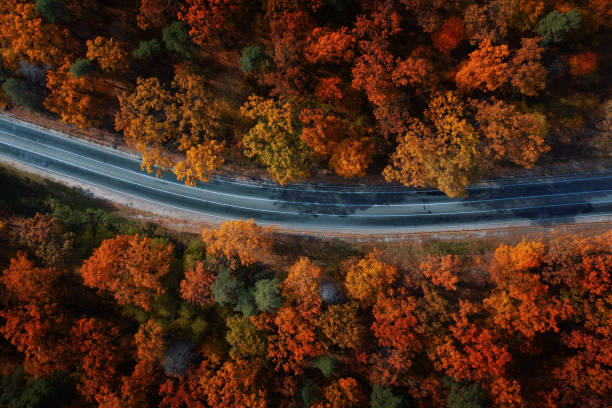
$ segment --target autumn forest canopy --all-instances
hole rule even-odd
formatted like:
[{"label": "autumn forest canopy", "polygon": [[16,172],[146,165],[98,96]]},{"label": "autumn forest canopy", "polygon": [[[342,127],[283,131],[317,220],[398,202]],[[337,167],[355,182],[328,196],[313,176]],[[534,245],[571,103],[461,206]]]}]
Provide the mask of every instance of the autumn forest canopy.
[{"label": "autumn forest canopy", "polygon": [[344,242],[289,238],[251,221],[232,221],[188,239],[156,227],[119,218],[57,186],[45,186],[1,170],[0,185],[7,194],[0,197],[0,407],[205,408],[411,408],[610,407],[612,391],[612,294],[610,282],[612,267],[612,234],[562,235],[475,246],[466,242],[445,242],[351,245]]},{"label": "autumn forest canopy", "polygon": [[452,197],[464,195],[466,186],[499,171],[603,157],[612,151],[609,91],[611,3],[606,0],[200,0],[4,0],[0,6],[0,78],[4,102],[57,116],[64,122],[83,128],[96,127],[110,131],[143,156],[143,168],[154,173],[172,172],[188,185],[207,180],[223,167],[239,173],[265,169],[270,177],[282,184],[314,177],[338,177],[352,179],[369,175],[415,187],[437,187]]}]

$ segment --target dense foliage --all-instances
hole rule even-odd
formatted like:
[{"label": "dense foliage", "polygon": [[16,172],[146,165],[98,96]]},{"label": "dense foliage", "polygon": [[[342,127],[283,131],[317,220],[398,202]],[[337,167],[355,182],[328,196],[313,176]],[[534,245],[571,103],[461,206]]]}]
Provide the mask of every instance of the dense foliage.
[{"label": "dense foliage", "polygon": [[325,242],[317,242],[315,251],[298,243],[295,251],[287,250],[290,241],[251,222],[227,222],[219,230],[207,230],[189,245],[160,231],[142,227],[110,216],[104,210],[81,206],[71,195],[59,200],[16,178],[8,179],[0,172],[2,187],[19,189],[22,193],[0,197],[0,405],[11,407],[161,407],[313,407],[451,407],[608,407],[612,393],[611,314],[612,233],[589,236],[562,235],[467,252],[448,244],[422,253],[405,243],[400,258],[390,250],[366,246],[324,253]]},{"label": "dense foliage", "polygon": [[466,186],[502,168],[524,168],[576,158],[605,157],[610,151],[612,132],[605,116],[610,93],[608,44],[612,26],[612,7],[607,0],[266,0],[131,0],[127,1],[7,0],[0,5],[0,62],[14,76],[2,88],[13,103],[36,109],[45,108],[67,122],[82,127],[99,126],[122,133],[126,142],[144,156],[143,166],[150,172],[172,171],[188,184],[206,180],[225,163],[243,165],[252,158],[281,184],[331,172],[346,179],[376,173],[391,181],[418,187],[434,186],[453,196],[464,195]]}]

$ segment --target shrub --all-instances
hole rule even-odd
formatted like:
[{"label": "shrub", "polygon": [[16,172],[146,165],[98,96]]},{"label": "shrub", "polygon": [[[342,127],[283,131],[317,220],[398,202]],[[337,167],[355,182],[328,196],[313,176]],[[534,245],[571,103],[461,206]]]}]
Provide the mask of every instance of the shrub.
[{"label": "shrub", "polygon": [[94,71],[94,67],[93,63],[89,60],[85,58],[80,58],[75,60],[70,69],[70,73],[74,76],[78,78],[91,75]]},{"label": "shrub", "polygon": [[241,51],[240,64],[242,72],[249,73],[255,71],[259,69],[264,58],[265,57],[263,52],[259,46],[252,45],[244,48]]}]

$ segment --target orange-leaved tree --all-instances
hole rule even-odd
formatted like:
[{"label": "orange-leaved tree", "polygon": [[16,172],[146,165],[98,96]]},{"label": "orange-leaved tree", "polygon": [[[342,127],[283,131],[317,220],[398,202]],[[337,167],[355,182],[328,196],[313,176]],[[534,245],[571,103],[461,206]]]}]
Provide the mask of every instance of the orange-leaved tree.
[{"label": "orange-leaved tree", "polygon": [[81,270],[85,285],[111,292],[119,304],[123,305],[131,303],[146,310],[150,310],[155,296],[163,293],[162,279],[169,273],[173,255],[173,246],[149,238],[129,235],[119,235],[114,238],[105,240],[84,263]]},{"label": "orange-leaved tree", "polygon": [[63,65],[54,71],[48,71],[46,79],[46,85],[50,92],[44,101],[44,106],[50,111],[59,115],[64,122],[70,123],[82,128],[100,126],[104,114],[103,101],[96,91],[96,79],[88,77],[75,77],[70,71],[71,63],[66,60]]},{"label": "orange-leaved tree", "polygon": [[213,255],[220,256],[224,256],[231,261],[238,259],[241,265],[248,265],[256,262],[265,260],[270,257],[273,244],[272,231],[271,227],[265,228],[258,225],[252,220],[239,220],[237,221],[225,221],[218,230],[210,230],[204,229],[202,232],[202,238],[207,247],[207,252]]},{"label": "orange-leaved tree", "polygon": [[492,45],[491,41],[487,39],[481,42],[478,49],[469,54],[469,58],[460,66],[455,76],[458,87],[468,89],[477,89],[485,91],[494,91],[507,82],[509,78],[508,64],[507,59],[510,53],[507,45]]},{"label": "orange-leaved tree", "polygon": [[395,267],[380,260],[382,252],[374,250],[367,255],[362,259],[355,259],[344,264],[345,274],[345,285],[350,296],[366,304],[373,304],[379,292],[385,292],[393,283],[398,278],[398,273]]},{"label": "orange-leaved tree", "polygon": [[180,289],[181,297],[193,304],[200,306],[214,305],[214,298],[211,291],[211,287],[215,280],[215,274],[213,269],[200,261],[196,263],[195,268],[185,271],[185,278],[180,283]]},{"label": "orange-leaved tree", "polygon": [[124,73],[128,71],[129,67],[129,54],[127,50],[127,44],[123,43],[112,38],[107,38],[99,36],[86,42],[87,50],[87,58],[92,61],[96,61],[102,70],[117,73]]}]

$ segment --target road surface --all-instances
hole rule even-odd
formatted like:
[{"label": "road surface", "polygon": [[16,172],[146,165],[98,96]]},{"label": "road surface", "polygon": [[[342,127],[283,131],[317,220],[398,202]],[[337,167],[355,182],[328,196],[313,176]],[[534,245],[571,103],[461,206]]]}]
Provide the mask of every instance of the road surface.
[{"label": "road surface", "polygon": [[0,158],[6,158],[93,186],[146,201],[153,204],[221,220],[228,219],[252,219],[261,224],[274,224],[287,229],[303,229],[317,231],[388,233],[407,231],[435,231],[482,228],[516,225],[612,219],[612,171],[533,180],[522,179],[469,187],[469,199],[450,199],[437,190],[418,190],[392,185],[371,187],[298,184],[281,187],[272,183],[256,182],[218,177],[210,182],[191,187],[180,184],[171,174],[159,179],[142,172],[137,158],[111,149],[103,148],[4,117],[0,118]]}]

